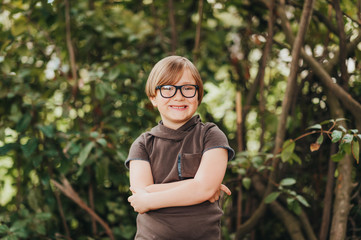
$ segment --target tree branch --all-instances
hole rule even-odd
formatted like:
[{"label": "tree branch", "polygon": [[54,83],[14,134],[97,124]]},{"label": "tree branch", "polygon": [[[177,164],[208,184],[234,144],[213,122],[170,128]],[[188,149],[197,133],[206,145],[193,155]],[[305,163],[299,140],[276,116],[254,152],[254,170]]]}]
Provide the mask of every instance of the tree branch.
[{"label": "tree branch", "polygon": [[[319,240],[325,240],[327,239],[330,225],[331,215],[333,193],[334,183],[334,178],[335,164],[331,157],[329,158],[327,179],[326,188],[323,204],[324,204],[322,216],[321,227],[320,226]],[[331,147],[330,156],[336,153],[336,145],[332,143]]]},{"label": "tree branch", "polygon": [[89,207],[87,205],[79,196],[73,189],[68,181],[64,176],[62,180],[62,185],[59,183],[52,179],[51,180],[52,183],[61,191],[68,197],[72,200],[79,206],[91,215],[105,230],[107,234],[111,240],[115,240],[112,231],[107,223],[103,220]]},{"label": "tree branch", "polygon": [[[361,104],[358,102],[348,93],[341,87],[336,83],[335,83],[331,77],[322,65],[315,60],[312,56],[308,56],[305,51],[306,50],[302,49],[301,54],[303,58],[310,66],[315,73],[319,78],[322,83],[331,91],[333,95],[337,97],[343,104],[347,110],[349,110],[352,115],[357,119],[361,119]],[[359,37],[361,41],[361,34]]]},{"label": "tree branch", "polygon": [[58,192],[56,192],[54,193],[57,201],[57,206],[58,204],[59,211],[62,221],[65,231],[66,235],[66,239],[71,240],[69,229],[67,224],[66,221],[63,209],[61,200]]},{"label": "tree branch", "polygon": [[200,54],[200,44],[201,28],[202,24],[203,10],[203,0],[199,0],[198,13],[198,22],[196,27],[196,31],[195,44],[193,52],[193,61],[196,62]]},{"label": "tree branch", "polygon": [[[331,60],[324,67],[316,60],[311,56],[307,55],[304,49],[302,47],[301,52],[302,58],[307,62],[323,84],[336,96],[353,115],[356,120],[361,118],[361,104],[359,103],[348,93],[341,87],[333,81],[329,73],[339,61],[339,51],[335,53],[335,57]],[[281,19],[282,26],[286,35],[287,41],[292,44],[294,40],[290,26],[285,14],[284,9],[279,7],[277,10]],[[361,32],[359,32],[359,35],[351,42],[347,46],[347,54],[349,55],[357,46],[357,44],[361,42]]]},{"label": "tree branch", "polygon": [[341,80],[343,88],[346,90],[348,89],[348,84],[349,78],[347,70],[346,61],[347,56],[346,47],[346,35],[344,29],[344,24],[342,12],[340,7],[340,3],[339,0],[333,0],[333,5],[336,12],[336,17],[339,33],[338,31],[339,39],[339,50],[340,48],[339,55],[339,62],[341,73]]},{"label": "tree branch", "polygon": [[[242,123],[246,116],[249,111],[249,108],[247,108],[250,104],[255,95],[259,82],[264,79],[264,74],[267,62],[268,57],[271,49],[273,36],[274,9],[274,0],[273,0],[268,3],[269,13],[268,30],[267,41],[264,49],[262,58],[258,73],[249,93],[247,96],[246,106],[247,109],[243,110],[241,109],[237,111],[237,134],[240,135],[238,142],[241,142],[242,146],[239,146],[239,150],[243,150],[243,135],[242,128],[243,124]],[[238,239],[243,236],[254,228],[260,220],[264,214],[266,209],[266,206],[262,200],[260,205],[248,220],[243,224],[237,227],[237,232],[236,234]],[[242,97],[237,95],[240,99]],[[262,100],[259,101],[262,102]]]},{"label": "tree branch", "polygon": [[[283,143],[286,130],[285,126],[289,111],[293,94],[294,87],[296,84],[298,69],[298,63],[300,54],[300,50],[303,44],[305,34],[311,18],[314,2],[314,0],[305,1],[298,32],[292,48],[292,60],[290,70],[290,75],[288,76],[287,83],[286,92],[282,104],[282,112],[278,122],[276,137],[275,142],[274,155],[275,157],[281,148]],[[279,158],[275,158],[272,164],[273,172],[272,170],[269,177],[270,181],[268,183],[266,192],[265,196],[269,194],[272,190],[272,182],[276,181],[276,177]]]},{"label": "tree branch", "polygon": [[[340,161],[337,168],[338,170],[338,175],[336,184],[335,189],[335,198],[333,208],[333,214],[330,233],[330,240],[341,240],[345,239],[346,235],[348,215],[351,207],[350,204],[350,197],[353,186],[352,185],[351,173],[352,171],[352,160],[350,155],[346,154]],[[343,118],[344,114],[343,110],[338,100],[338,99],[330,97],[327,100],[331,112],[331,116],[338,118]],[[345,128],[347,127],[345,121],[340,122]]]},{"label": "tree branch", "polygon": [[[273,212],[275,216],[281,220],[285,226],[292,240],[303,240],[305,239],[303,235],[300,223],[295,216],[294,216],[280,204],[276,201],[274,201],[268,205],[270,205],[269,209]],[[266,188],[262,182],[262,181],[258,175],[255,175],[255,181],[254,185],[253,185],[260,197],[264,196],[265,192],[266,192]]]},{"label": "tree branch", "polygon": [[70,13],[70,7],[69,0],[66,0],[64,1],[65,5],[65,14],[66,34],[66,41],[69,54],[69,57],[70,65],[72,73],[72,77],[75,82],[74,86],[73,87],[73,97],[75,97],[78,89],[78,85],[77,70],[76,66],[75,53],[73,45],[71,38],[71,32]]},{"label": "tree branch", "polygon": [[169,19],[171,27],[171,31],[172,35],[171,40],[171,50],[172,54],[176,54],[175,53],[177,46],[177,34],[175,18],[174,8],[173,4],[173,0],[169,0],[168,2],[169,10]]}]

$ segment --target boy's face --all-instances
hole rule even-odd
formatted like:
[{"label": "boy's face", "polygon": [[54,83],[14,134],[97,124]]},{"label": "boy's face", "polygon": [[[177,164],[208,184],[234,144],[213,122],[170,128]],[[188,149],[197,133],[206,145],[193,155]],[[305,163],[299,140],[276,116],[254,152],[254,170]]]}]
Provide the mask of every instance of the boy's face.
[{"label": "boy's face", "polygon": [[[173,129],[177,129],[187,122],[194,114],[196,112],[198,105],[198,89],[194,97],[190,98],[185,98],[181,93],[179,89],[174,96],[170,98],[163,98],[160,93],[160,90],[156,90],[156,97],[151,97],[150,99],[153,105],[158,108],[164,125],[169,128]],[[195,80],[188,69],[185,69],[181,78],[175,85],[179,86],[187,84],[191,84],[196,85]]]}]

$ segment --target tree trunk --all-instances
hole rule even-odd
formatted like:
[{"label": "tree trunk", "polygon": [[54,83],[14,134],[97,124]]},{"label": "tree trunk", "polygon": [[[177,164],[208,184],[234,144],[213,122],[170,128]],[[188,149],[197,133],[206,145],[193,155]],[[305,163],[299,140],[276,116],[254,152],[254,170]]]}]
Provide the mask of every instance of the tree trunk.
[{"label": "tree trunk", "polygon": [[[346,154],[344,158],[340,160],[337,167],[338,171],[338,175],[336,184],[335,189],[335,199],[333,209],[333,215],[330,233],[330,240],[344,240],[346,235],[347,225],[347,221],[349,213],[351,207],[350,202],[350,197],[352,189],[352,182],[351,177],[352,167],[352,158],[350,155]],[[337,118],[343,118],[344,114],[343,110],[339,102],[336,98],[330,97],[328,100],[329,108],[330,106],[331,115]],[[347,127],[344,121],[340,123],[346,128]]]},{"label": "tree trunk", "polygon": [[177,34],[175,18],[175,13],[173,4],[173,0],[169,0],[168,2],[169,12],[169,19],[171,27],[171,53],[174,54],[175,54],[176,49],[177,45]]},{"label": "tree trunk", "polygon": [[199,0],[198,11],[198,22],[196,27],[196,31],[195,44],[193,52],[193,61],[194,63],[197,62],[198,59],[200,54],[200,43],[201,31],[203,12],[203,0]]},{"label": "tree trunk", "polygon": [[[324,204],[322,218],[319,237],[319,240],[326,240],[328,236],[329,228],[331,217],[332,204],[333,194],[332,190],[334,186],[334,180],[335,164],[331,158],[331,156],[329,159],[328,168],[327,181],[325,194],[323,204]],[[330,156],[334,154],[336,153],[336,146],[334,143],[331,147]]]},{"label": "tree trunk", "polygon": [[76,82],[74,83],[72,93],[73,95],[74,100],[76,96],[78,91],[78,85],[77,68],[76,63],[75,52],[74,47],[72,42],[71,31],[70,12],[70,5],[69,0],[64,0],[65,6],[65,14],[66,34],[66,40],[69,57],[70,66],[72,74],[72,79]]},{"label": "tree trunk", "polygon": [[[298,71],[298,66],[300,53],[303,43],[305,34],[311,18],[314,2],[314,0],[305,1],[298,32],[292,48],[292,60],[290,70],[290,75],[288,76],[287,83],[286,92],[282,104],[282,112],[278,122],[276,137],[275,141],[274,156],[275,156],[280,152],[282,145],[284,141],[284,137],[286,132],[286,128],[285,128],[288,115],[293,95],[293,91],[296,84],[297,77]],[[272,165],[273,171],[271,171],[265,195],[266,196],[271,192],[273,187],[272,183],[277,181],[277,170],[279,158],[274,158]]]},{"label": "tree trunk", "polygon": [[[268,32],[267,41],[264,49],[262,58],[261,63],[259,67],[258,73],[249,93],[247,96],[246,109],[242,110],[242,104],[237,109],[237,129],[238,141],[241,146],[239,144],[239,150],[244,150],[244,145],[243,132],[244,120],[249,110],[249,107],[256,94],[257,86],[259,81],[263,80],[268,57],[271,49],[273,36],[274,8],[274,0],[272,0],[268,6],[269,10],[269,15]],[[237,226],[236,238],[239,239],[254,228],[261,219],[266,209],[266,205],[262,202],[260,206],[249,219],[243,225]],[[242,99],[240,89],[237,93],[237,105],[239,102]]]},{"label": "tree trunk", "polygon": [[339,57],[341,76],[341,84],[346,91],[348,88],[348,83],[349,79],[347,70],[346,61],[347,56],[346,45],[346,35],[344,29],[343,13],[342,13],[339,0],[333,0],[333,5],[336,12],[336,16],[337,24],[339,32],[338,34],[339,36],[339,46],[340,52]]}]

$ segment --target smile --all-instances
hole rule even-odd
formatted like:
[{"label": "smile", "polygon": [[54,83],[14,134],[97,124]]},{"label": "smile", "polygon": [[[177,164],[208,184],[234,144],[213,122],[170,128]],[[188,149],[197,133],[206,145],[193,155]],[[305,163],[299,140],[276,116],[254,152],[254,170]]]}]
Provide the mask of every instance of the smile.
[{"label": "smile", "polygon": [[186,106],[170,106],[171,108],[176,109],[181,109],[179,110],[185,109],[188,107]]}]

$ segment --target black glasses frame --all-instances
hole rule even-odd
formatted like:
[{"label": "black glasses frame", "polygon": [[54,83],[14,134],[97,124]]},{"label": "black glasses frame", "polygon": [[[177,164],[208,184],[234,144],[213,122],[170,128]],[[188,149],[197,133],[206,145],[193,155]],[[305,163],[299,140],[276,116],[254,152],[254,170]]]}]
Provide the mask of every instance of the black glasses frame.
[{"label": "black glasses frame", "polygon": [[[179,89],[183,97],[188,98],[193,98],[196,94],[197,90],[199,89],[198,85],[189,84],[185,84],[185,85],[178,86],[172,85],[161,85],[156,87],[155,89],[160,91],[161,96],[164,98],[171,98],[176,95],[176,94]],[[167,96],[163,96],[161,88],[165,86],[170,86],[175,88],[176,89],[173,95],[168,97]],[[182,88],[186,86],[191,86],[195,87],[196,91],[195,89],[194,94],[193,96],[185,96],[182,91]]]}]

